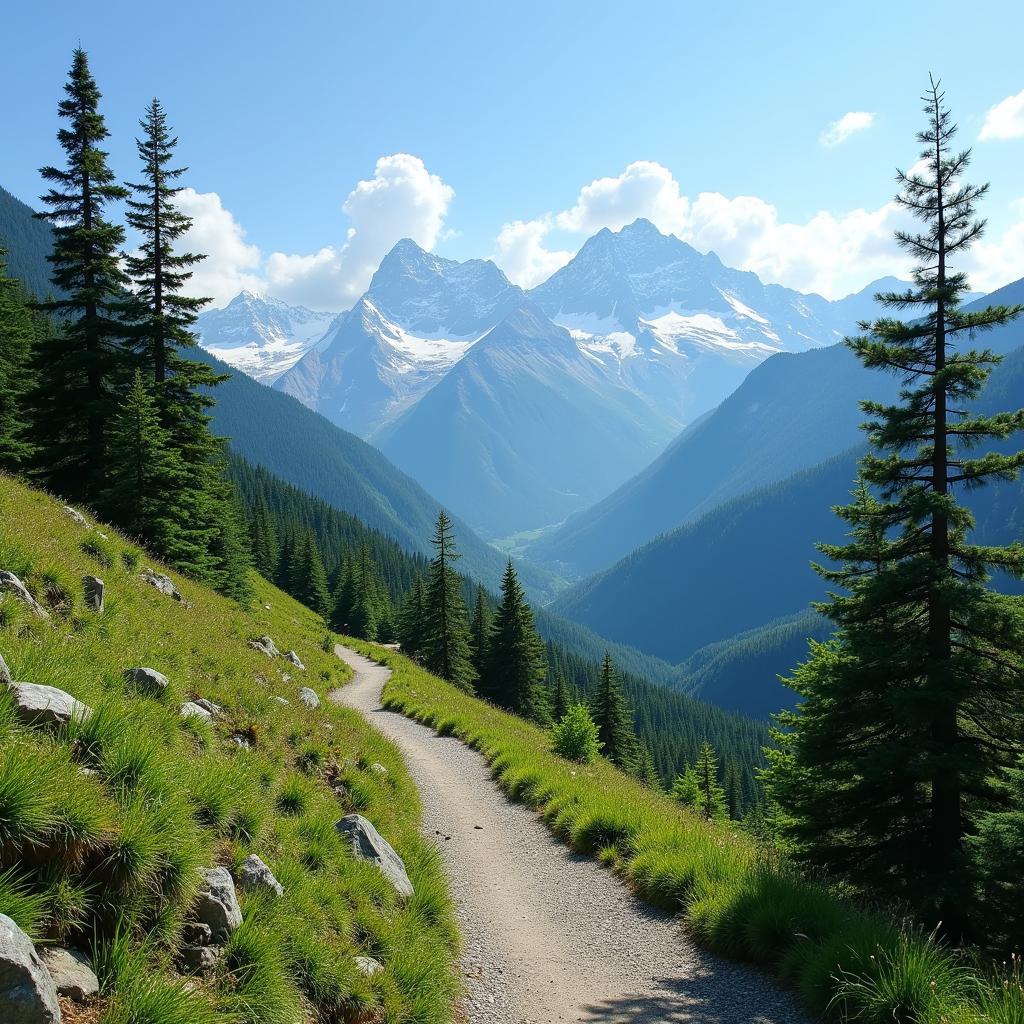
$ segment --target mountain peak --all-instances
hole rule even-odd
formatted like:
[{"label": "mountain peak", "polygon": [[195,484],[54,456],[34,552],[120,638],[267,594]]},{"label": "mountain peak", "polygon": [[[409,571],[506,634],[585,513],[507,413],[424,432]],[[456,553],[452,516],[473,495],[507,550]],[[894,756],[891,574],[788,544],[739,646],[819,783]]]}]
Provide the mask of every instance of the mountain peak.
[{"label": "mountain peak", "polygon": [[650,237],[666,237],[655,224],[648,219],[643,217],[638,217],[632,222],[622,227],[617,234],[621,236]]}]

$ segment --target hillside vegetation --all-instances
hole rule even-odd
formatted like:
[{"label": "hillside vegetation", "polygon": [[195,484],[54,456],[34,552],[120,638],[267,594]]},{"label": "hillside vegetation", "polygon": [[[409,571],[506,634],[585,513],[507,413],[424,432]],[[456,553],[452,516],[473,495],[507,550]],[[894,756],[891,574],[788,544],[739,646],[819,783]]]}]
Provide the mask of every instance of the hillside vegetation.
[{"label": "hillside vegetation", "polygon": [[967,954],[958,955],[922,932],[901,926],[895,916],[856,905],[837,891],[800,875],[778,854],[762,847],[731,825],[707,821],[600,760],[586,765],[569,762],[552,753],[550,733],[485,703],[432,676],[397,652],[351,639],[350,646],[389,666],[394,672],[384,691],[384,705],[418,720],[444,735],[454,735],[484,754],[498,785],[512,798],[536,809],[555,835],[582,854],[598,857],[630,884],[644,901],[681,915],[692,936],[718,953],[758,964],[795,989],[809,1010],[831,1019],[879,1024],[974,1024],[978,1022],[1019,1022],[1024,1014],[1024,990],[1016,973],[993,977]]},{"label": "hillside vegetation", "polygon": [[[297,1021],[449,1022],[456,988],[452,967],[457,938],[436,853],[418,836],[419,800],[396,749],[363,723],[356,713],[328,702],[327,693],[347,680],[349,671],[326,647],[321,619],[256,576],[254,605],[248,609],[175,575],[181,602],[139,579],[145,567],[162,568],[107,526],[81,525],[45,494],[0,475],[0,567],[18,574],[49,615],[42,619],[10,592],[0,591],[0,652],[14,679],[61,688],[93,710],[56,730],[20,724],[10,690],[0,686],[0,913],[8,915],[38,943],[82,948],[91,958],[102,988],[87,1020],[112,1024],[293,1024]],[[225,866],[234,876],[251,853],[264,860],[283,887],[283,896],[239,886],[243,920],[208,973],[184,978],[179,959],[203,867]],[[339,818],[355,811],[370,819],[404,859],[416,895],[402,901],[377,868],[354,857],[334,827]],[[305,669],[250,647],[249,640],[265,635],[297,654]],[[98,575],[106,582],[103,612],[92,611],[83,597],[83,576]],[[166,689],[125,680],[125,671],[149,667],[167,676]],[[220,705],[212,719],[182,716],[182,702],[201,699]],[[309,708],[299,693],[303,686],[315,691],[321,703]],[[362,956],[373,957],[383,968],[368,975]]]}]

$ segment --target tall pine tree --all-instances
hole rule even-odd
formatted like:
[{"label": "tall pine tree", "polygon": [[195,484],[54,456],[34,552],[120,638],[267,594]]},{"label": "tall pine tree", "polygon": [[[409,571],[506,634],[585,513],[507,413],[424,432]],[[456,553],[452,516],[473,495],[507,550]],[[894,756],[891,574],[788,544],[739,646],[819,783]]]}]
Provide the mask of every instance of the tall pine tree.
[{"label": "tall pine tree", "polygon": [[442,509],[438,516],[433,544],[435,555],[430,565],[425,591],[425,627],[422,648],[423,663],[428,670],[462,688],[470,691],[476,678],[472,663],[469,628],[460,579],[453,566],[459,555],[454,541],[452,521]]},{"label": "tall pine tree", "polygon": [[426,588],[422,577],[417,574],[400,607],[397,622],[397,638],[403,654],[417,660],[421,658],[425,644],[427,613]]},{"label": "tall pine tree", "polygon": [[471,622],[471,645],[473,666],[478,678],[477,691],[481,696],[490,697],[487,675],[487,664],[489,640],[493,617],[487,595],[482,585],[478,584]]},{"label": "tall pine tree", "polygon": [[120,248],[124,241],[124,229],[106,219],[107,207],[127,196],[107,164],[107,153],[99,147],[109,135],[99,108],[100,93],[91,74],[86,53],[77,48],[58,113],[68,123],[58,131],[58,139],[66,155],[66,167],[43,167],[40,174],[52,186],[41,199],[48,209],[39,215],[53,224],[52,280],[62,297],[38,305],[55,314],[60,325],[37,347],[38,385],[34,394],[34,433],[41,445],[38,460],[41,476],[58,492],[73,500],[96,500],[104,480],[107,429],[117,407],[116,389],[130,379],[124,341],[133,332],[127,320],[132,305],[125,295],[126,278],[120,266]]},{"label": "tall pine tree", "polygon": [[636,771],[639,752],[639,745],[633,725],[631,711],[611,656],[606,651],[602,664],[597,688],[592,703],[594,720],[598,726],[603,755],[618,767],[628,772]]},{"label": "tall pine tree", "polygon": [[547,668],[544,644],[535,627],[533,614],[510,558],[507,564],[501,586],[501,599],[488,640],[486,671],[487,695],[498,704],[522,716],[543,724],[551,724],[551,711],[544,682]]},{"label": "tall pine tree", "polygon": [[912,313],[906,322],[893,316],[862,325],[868,334],[848,342],[866,366],[898,374],[905,384],[897,404],[863,403],[873,452],[861,461],[863,479],[878,492],[878,500],[861,495],[839,513],[853,526],[849,544],[822,549],[841,566],[824,574],[845,589],[820,609],[839,627],[834,642],[812,645],[811,659],[798,669],[792,684],[804,699],[797,711],[781,716],[780,751],[771,754],[770,789],[786,814],[786,829],[800,856],[881,895],[904,898],[930,926],[942,922],[947,934],[958,938],[967,930],[975,888],[964,840],[998,796],[992,777],[1011,762],[1020,728],[1024,639],[1020,599],[1000,596],[985,586],[990,569],[1024,574],[1024,548],[981,547],[968,541],[973,516],[958,501],[957,492],[1018,474],[1024,454],[973,453],[984,442],[1001,442],[1024,426],[1024,411],[978,416],[970,408],[998,358],[989,351],[964,350],[957,344],[1019,315],[1022,307],[994,306],[971,314],[960,308],[968,281],[953,265],[983,232],[974,207],[987,189],[963,181],[970,154],[951,150],[956,128],[933,81],[924,102],[928,125],[919,135],[922,169],[899,175],[902,207],[924,222],[922,231],[897,233],[898,242],[918,261],[911,290],[878,296],[885,307]]}]

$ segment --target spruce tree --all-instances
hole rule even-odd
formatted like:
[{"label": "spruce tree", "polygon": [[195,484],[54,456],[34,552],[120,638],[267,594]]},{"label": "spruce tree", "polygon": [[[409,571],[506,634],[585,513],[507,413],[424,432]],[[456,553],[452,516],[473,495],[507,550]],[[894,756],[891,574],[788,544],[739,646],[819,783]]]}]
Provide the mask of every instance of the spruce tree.
[{"label": "spruce tree", "polygon": [[429,671],[470,692],[476,676],[472,663],[469,628],[460,579],[452,566],[459,556],[454,539],[452,522],[442,509],[438,516],[433,544],[435,555],[430,564],[425,591],[425,625],[422,648],[423,663]]},{"label": "spruce tree", "polygon": [[22,468],[31,457],[33,450],[29,435],[27,419],[27,402],[33,379],[30,363],[36,332],[33,315],[19,281],[6,275],[6,250],[0,247],[0,469],[12,471]]},{"label": "spruce tree", "polygon": [[547,667],[544,644],[536,630],[533,613],[528,603],[511,559],[507,563],[501,586],[501,597],[488,640],[488,652],[486,668],[487,693],[494,702],[522,716],[542,724],[550,724],[551,712],[544,683]]},{"label": "spruce tree", "polygon": [[327,576],[316,540],[311,531],[307,529],[296,540],[292,549],[288,578],[287,591],[299,601],[326,619],[331,615],[332,603],[328,587]]},{"label": "spruce tree", "polygon": [[980,416],[970,408],[998,358],[989,351],[964,350],[960,344],[1019,315],[1022,307],[992,306],[971,314],[960,308],[968,280],[953,267],[984,230],[974,208],[987,189],[963,181],[971,154],[950,148],[956,130],[935,82],[924,99],[928,125],[920,134],[922,169],[900,174],[899,204],[925,224],[920,232],[899,232],[896,239],[918,261],[912,289],[877,296],[888,309],[910,311],[910,320],[887,317],[862,326],[866,334],[847,342],[865,365],[897,374],[905,384],[896,405],[865,402],[868,435],[874,450],[861,461],[861,474],[878,498],[861,495],[838,513],[853,527],[849,544],[822,548],[840,567],[821,571],[844,590],[820,608],[838,627],[834,641],[816,645],[790,683],[804,699],[795,712],[780,715],[779,750],[771,753],[770,790],[786,814],[785,829],[800,857],[883,896],[905,898],[925,922],[958,939],[967,930],[975,886],[964,840],[998,796],[992,778],[1011,761],[1020,726],[1024,639],[1020,600],[998,595],[985,586],[991,569],[1024,574],[1024,548],[982,547],[968,541],[974,519],[958,499],[958,492],[1018,474],[1024,454],[974,453],[984,442],[1001,442],[1024,426],[1024,410]]},{"label": "spruce tree", "polygon": [[132,332],[127,320],[131,306],[125,295],[126,278],[120,266],[120,248],[124,241],[124,229],[106,219],[107,207],[128,195],[107,165],[107,154],[99,147],[109,135],[99,108],[100,93],[91,74],[85,52],[77,48],[57,114],[68,123],[57,134],[66,156],[66,167],[42,167],[41,175],[52,187],[40,198],[48,209],[39,215],[53,224],[52,280],[62,298],[39,304],[38,308],[54,313],[60,326],[37,346],[38,385],[33,395],[33,431],[41,446],[37,460],[41,476],[59,493],[76,500],[96,500],[106,473],[105,452],[109,424],[117,408],[116,389],[130,379],[124,341]]},{"label": "spruce tree", "polygon": [[593,717],[598,726],[603,755],[627,773],[635,770],[638,752],[638,743],[633,725],[631,712],[611,656],[606,652],[603,659],[598,685],[593,701]]},{"label": "spruce tree", "polygon": [[493,618],[485,590],[482,585],[478,584],[471,622],[471,639],[472,663],[478,679],[477,691],[480,696],[492,699],[492,694],[487,676],[487,663],[489,644],[489,639]]},{"label": "spruce tree", "polygon": [[111,425],[108,463],[112,469],[104,490],[107,514],[116,513],[116,518],[126,532],[157,551],[172,550],[178,541],[179,525],[173,497],[182,480],[184,469],[161,424],[156,402],[138,369],[132,383]]},{"label": "spruce tree", "polygon": [[555,675],[551,691],[550,701],[553,717],[556,722],[561,721],[571,706],[575,702],[570,694],[563,675],[559,673]]},{"label": "spruce tree", "polygon": [[250,519],[251,529],[253,560],[256,568],[264,578],[273,581],[276,577],[280,556],[280,550],[274,520],[265,496],[261,493],[257,497],[254,510]]},{"label": "spruce tree", "polygon": [[399,609],[397,624],[397,638],[403,654],[417,660],[422,656],[426,630],[426,593],[423,578],[417,574]]},{"label": "spruce tree", "polygon": [[704,741],[694,767],[698,786],[698,810],[709,820],[727,818],[727,808],[725,792],[719,781],[717,755],[710,743]]}]

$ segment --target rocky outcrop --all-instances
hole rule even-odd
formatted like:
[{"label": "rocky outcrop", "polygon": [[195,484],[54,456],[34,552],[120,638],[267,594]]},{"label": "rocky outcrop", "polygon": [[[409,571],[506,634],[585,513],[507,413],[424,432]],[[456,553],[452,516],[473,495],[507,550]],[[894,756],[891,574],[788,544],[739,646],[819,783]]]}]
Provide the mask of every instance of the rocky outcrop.
[{"label": "rocky outcrop", "polygon": [[19,722],[28,725],[47,727],[59,727],[65,725],[74,719],[80,721],[90,716],[93,710],[64,691],[52,686],[20,682],[9,683],[8,689],[13,693],[15,715]]},{"label": "rocky outcrop", "polygon": [[320,700],[315,691],[308,687],[302,687],[298,692],[298,697],[301,702],[308,707],[317,709],[320,705]]},{"label": "rocky outcrop", "polygon": [[341,836],[348,841],[353,855],[360,859],[376,865],[400,895],[410,898],[414,893],[414,889],[401,858],[385,839],[380,835],[369,820],[358,814],[349,814],[336,823],[336,829]]},{"label": "rocky outcrop", "polygon": [[250,639],[248,643],[250,648],[264,654],[269,658],[276,658],[281,656],[279,651],[274,642],[269,636],[265,635],[254,639]]},{"label": "rocky outcrop", "polygon": [[150,568],[145,568],[139,576],[143,581],[152,586],[160,592],[180,602],[183,602],[183,597],[169,577]]},{"label": "rocky outcrop", "polygon": [[199,869],[203,879],[191,916],[196,922],[209,926],[213,943],[222,943],[241,925],[243,920],[233,879],[227,869],[223,867]]},{"label": "rocky outcrop", "polygon": [[97,977],[84,953],[70,949],[55,947],[46,947],[39,956],[52,978],[58,994],[79,1003],[83,1003],[99,992],[99,985]]},{"label": "rocky outcrop", "polygon": [[0,569],[0,590],[10,593],[17,599],[28,605],[36,617],[45,619],[49,617],[49,613],[38,603],[18,576],[9,570]]},{"label": "rocky outcrop", "polygon": [[283,655],[284,659],[288,661],[300,670],[305,671],[305,667],[294,650],[290,650]]},{"label": "rocky outcrop", "polygon": [[166,691],[169,685],[169,680],[165,675],[154,669],[147,667],[136,667],[125,670],[124,675],[125,679],[141,691],[153,695],[159,695]]},{"label": "rocky outcrop", "polygon": [[93,575],[85,575],[83,579],[83,583],[85,602],[87,608],[97,613],[102,613],[104,609],[104,603],[105,585],[103,580]]},{"label": "rocky outcrop", "polygon": [[88,528],[90,525],[87,519],[77,510],[69,505],[62,506],[62,511],[74,522],[80,526]]},{"label": "rocky outcrop", "polygon": [[183,718],[196,717],[205,720],[211,720],[213,716],[207,709],[196,702],[188,701],[183,704],[180,709],[180,716]]},{"label": "rocky outcrop", "polygon": [[10,917],[0,914],[0,1019],[6,1024],[60,1024],[61,1018],[57,990],[52,977],[40,959],[31,940]]},{"label": "rocky outcrop", "polygon": [[243,889],[258,890],[272,892],[278,896],[283,895],[283,887],[270,869],[259,856],[252,854],[242,864],[237,874],[238,883]]},{"label": "rocky outcrop", "polygon": [[222,709],[219,705],[205,698],[200,698],[196,697],[191,703],[193,703],[202,709],[208,712],[210,716],[215,716],[221,713]]}]

